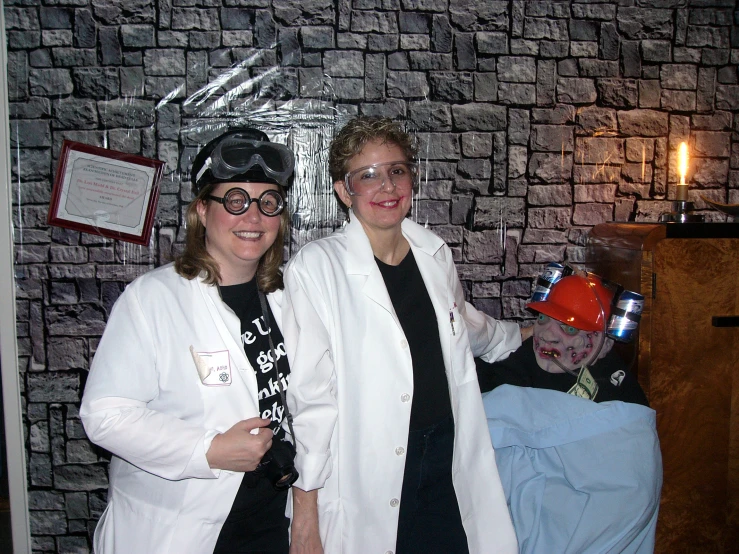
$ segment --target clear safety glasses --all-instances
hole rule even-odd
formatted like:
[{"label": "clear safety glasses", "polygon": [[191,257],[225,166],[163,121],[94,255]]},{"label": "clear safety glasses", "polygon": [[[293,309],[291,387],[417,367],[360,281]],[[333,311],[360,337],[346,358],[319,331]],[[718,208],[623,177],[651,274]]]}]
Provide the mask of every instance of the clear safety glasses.
[{"label": "clear safety glasses", "polygon": [[249,208],[252,202],[256,202],[260,212],[266,216],[271,217],[277,216],[284,210],[285,204],[285,200],[277,190],[266,190],[256,199],[251,198],[247,191],[237,187],[228,190],[223,197],[217,197],[209,194],[207,198],[223,204],[224,208],[230,213],[234,215],[240,215],[246,212]]},{"label": "clear safety glasses", "polygon": [[418,164],[398,161],[374,164],[357,169],[346,174],[344,181],[347,192],[353,196],[367,196],[375,194],[382,189],[386,184],[390,184],[400,192],[407,192],[414,188],[418,179]]},{"label": "clear safety glasses", "polygon": [[236,176],[244,174],[259,165],[266,175],[285,187],[294,169],[294,157],[292,151],[283,145],[276,143],[257,141],[236,134],[225,139],[217,145],[196,176],[196,182],[200,180],[206,170],[210,169],[213,177],[218,180],[229,180]]}]

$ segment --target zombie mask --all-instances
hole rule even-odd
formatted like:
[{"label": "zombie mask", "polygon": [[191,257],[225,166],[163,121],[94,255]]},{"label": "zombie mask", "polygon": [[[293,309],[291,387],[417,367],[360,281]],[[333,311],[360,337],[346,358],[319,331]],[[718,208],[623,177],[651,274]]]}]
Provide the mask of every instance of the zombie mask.
[{"label": "zombie mask", "polygon": [[[539,313],[533,331],[533,343],[536,360],[541,369],[550,373],[564,373],[565,371],[559,364],[572,371],[577,372],[582,365],[590,365],[594,363],[593,355],[600,346],[602,339],[602,332],[581,330],[556,320],[546,315]],[[607,338],[596,359],[604,358],[614,342]]]}]

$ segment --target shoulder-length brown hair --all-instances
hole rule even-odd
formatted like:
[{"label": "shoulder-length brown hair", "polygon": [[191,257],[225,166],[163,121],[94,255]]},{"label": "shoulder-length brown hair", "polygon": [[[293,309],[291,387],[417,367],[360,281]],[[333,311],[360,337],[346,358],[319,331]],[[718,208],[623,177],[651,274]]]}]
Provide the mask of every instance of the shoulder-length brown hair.
[{"label": "shoulder-length brown hair", "polygon": [[[175,257],[174,266],[178,274],[187,279],[192,279],[201,276],[206,284],[217,284],[220,280],[220,270],[217,262],[207,251],[205,244],[206,229],[201,222],[197,212],[198,203],[210,202],[207,197],[219,183],[213,183],[204,187],[197,196],[189,205],[186,212],[186,230],[185,247],[182,253]],[[280,225],[277,236],[273,244],[261,258],[256,272],[257,284],[259,290],[266,294],[284,288],[282,272],[280,268],[283,262],[283,256],[284,240],[289,228],[289,214],[287,208],[280,215]],[[277,185],[280,193],[284,196],[285,192],[282,186]]]}]

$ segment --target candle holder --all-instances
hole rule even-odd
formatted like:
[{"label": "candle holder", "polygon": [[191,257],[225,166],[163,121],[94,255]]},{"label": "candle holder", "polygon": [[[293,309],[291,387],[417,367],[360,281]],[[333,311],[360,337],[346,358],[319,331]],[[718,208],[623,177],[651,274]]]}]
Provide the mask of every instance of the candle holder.
[{"label": "candle holder", "polygon": [[661,214],[658,221],[662,222],[681,223],[704,222],[704,215],[693,213],[694,207],[694,203],[684,200],[677,200],[672,203],[673,212]]},{"label": "candle holder", "polygon": [[680,176],[680,181],[676,188],[676,199],[672,204],[673,208],[672,212],[660,215],[659,222],[687,223],[692,222],[703,222],[705,216],[693,213],[694,207],[693,203],[688,201],[688,186],[686,182],[686,175],[688,168],[688,148],[686,142],[682,142],[678,149],[678,169]]}]

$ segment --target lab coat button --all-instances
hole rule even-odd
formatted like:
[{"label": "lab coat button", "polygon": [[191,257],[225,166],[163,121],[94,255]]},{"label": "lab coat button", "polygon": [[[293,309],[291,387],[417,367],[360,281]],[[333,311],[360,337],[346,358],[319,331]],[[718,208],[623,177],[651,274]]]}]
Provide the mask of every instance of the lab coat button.
[{"label": "lab coat button", "polygon": [[410,395],[406,393],[405,393],[401,395],[401,401],[405,403],[407,403],[410,399]]},{"label": "lab coat button", "polygon": [[407,340],[403,339],[401,342],[401,347],[404,348],[408,348],[408,344]]},{"label": "lab coat button", "polygon": [[398,499],[397,498],[393,498],[392,500],[391,498],[390,505],[392,507],[397,507],[399,504],[400,503]]},{"label": "lab coat button", "polygon": [[395,450],[395,452],[397,456],[401,456],[405,453],[405,449],[402,447],[397,447]]},{"label": "lab coat button", "polygon": [[388,550],[385,554],[394,554],[393,551]]}]

